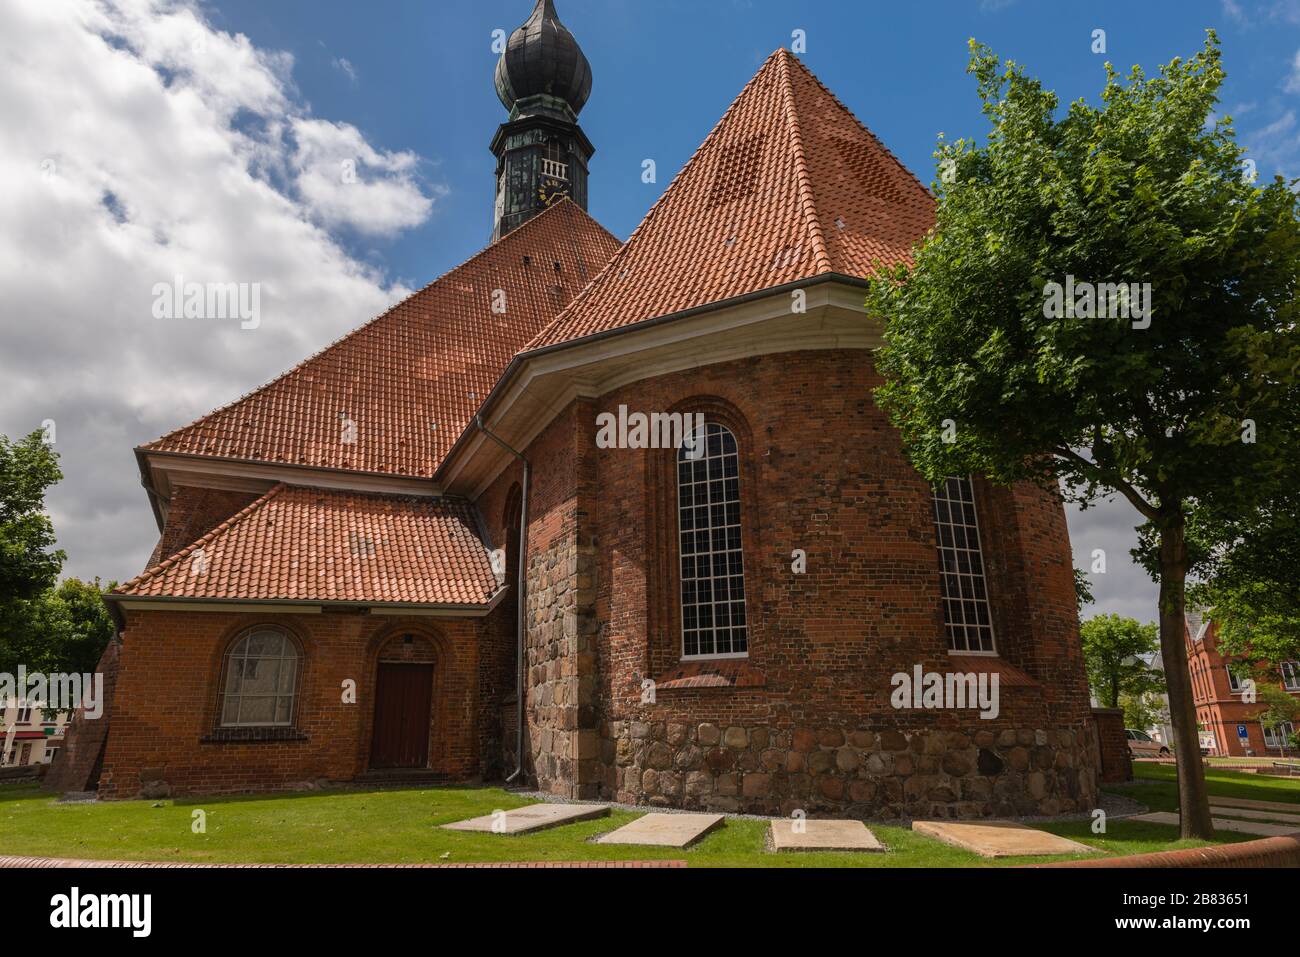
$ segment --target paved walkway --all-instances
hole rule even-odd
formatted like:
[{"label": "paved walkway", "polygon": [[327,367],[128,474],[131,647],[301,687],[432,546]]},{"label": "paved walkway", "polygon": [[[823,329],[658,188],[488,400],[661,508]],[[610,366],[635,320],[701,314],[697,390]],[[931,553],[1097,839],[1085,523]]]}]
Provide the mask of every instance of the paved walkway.
[{"label": "paved walkway", "polygon": [[[1281,836],[1297,833],[1300,829],[1295,825],[1272,824],[1247,820],[1233,820],[1212,816],[1211,821],[1214,830],[1243,833],[1259,836]],[[1129,819],[1178,827],[1180,823],[1180,815],[1175,812],[1154,812],[1142,815]]]},{"label": "paved walkway", "polygon": [[0,856],[0,868],[89,868],[122,869],[387,869],[425,869],[444,868],[461,869],[502,868],[545,869],[594,868],[598,869],[683,868],[687,866],[684,860],[622,861],[583,861],[567,862],[545,861],[521,862],[460,862],[400,864],[229,864],[68,859],[13,856]]}]

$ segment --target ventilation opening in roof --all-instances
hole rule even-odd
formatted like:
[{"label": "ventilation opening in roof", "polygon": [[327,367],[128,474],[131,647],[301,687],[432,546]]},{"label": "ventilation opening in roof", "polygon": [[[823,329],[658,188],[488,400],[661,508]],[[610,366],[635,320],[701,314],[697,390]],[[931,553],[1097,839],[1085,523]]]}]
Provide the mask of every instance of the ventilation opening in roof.
[{"label": "ventilation opening in roof", "polygon": [[844,166],[857,181],[867,195],[895,204],[905,203],[906,199],[898,184],[899,171],[893,162],[877,148],[861,140],[831,135],[829,140],[839,154]]},{"label": "ventilation opening in roof", "polygon": [[722,147],[714,166],[713,181],[708,204],[709,208],[715,208],[752,194],[757,190],[765,134],[759,134]]}]

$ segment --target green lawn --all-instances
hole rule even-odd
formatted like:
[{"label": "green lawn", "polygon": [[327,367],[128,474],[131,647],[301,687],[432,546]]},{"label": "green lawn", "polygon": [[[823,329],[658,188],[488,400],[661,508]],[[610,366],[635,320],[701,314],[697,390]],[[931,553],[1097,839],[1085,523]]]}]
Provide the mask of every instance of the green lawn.
[{"label": "green lawn", "polygon": [[[1234,771],[1210,764],[1206,769],[1209,794],[1218,796],[1295,803],[1300,814],[1300,778],[1287,778]],[[1135,782],[1113,789],[1146,805],[1154,811],[1178,811],[1175,766],[1141,762],[1134,762]]]},{"label": "green lawn", "polygon": [[[0,786],[0,854],[82,858],[229,863],[376,863],[683,858],[693,866],[849,866],[904,867],[1001,866],[1048,858],[988,861],[897,827],[873,825],[873,830],[890,851],[883,854],[772,854],[764,851],[765,821],[732,819],[687,851],[591,844],[588,839],[633,820],[640,812],[615,811],[608,817],[518,837],[443,831],[437,825],[531,802],[500,789],[455,787],[423,789],[341,790],[299,794],[60,805],[30,784]],[[1201,845],[1176,840],[1173,827],[1112,820],[1105,835],[1092,835],[1089,822],[1051,824],[1045,828],[1114,855]],[[1215,771],[1210,774],[1211,793],[1300,802],[1300,782]],[[1172,768],[1139,766],[1140,781],[1124,792],[1159,810],[1176,806]],[[206,811],[206,834],[191,833],[192,811]],[[1224,834],[1223,841],[1247,840],[1245,835]]]}]

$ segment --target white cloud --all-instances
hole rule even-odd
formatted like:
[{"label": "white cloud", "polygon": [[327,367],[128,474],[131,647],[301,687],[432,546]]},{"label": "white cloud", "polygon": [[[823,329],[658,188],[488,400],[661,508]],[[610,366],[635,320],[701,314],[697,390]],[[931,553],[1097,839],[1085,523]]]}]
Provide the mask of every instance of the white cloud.
[{"label": "white cloud", "polygon": [[[291,81],[292,58],[215,29],[185,0],[10,0],[0,37],[0,290],[0,432],[18,436],[53,418],[66,479],[49,497],[61,545],[69,552],[68,574],[126,578],[140,571],[156,536],[130,450],[266,381],[408,292],[347,253],[330,229],[345,227],[369,234],[390,234],[425,220],[439,190],[421,185],[415,154],[378,150],[352,126],[312,117]],[[257,330],[241,330],[236,320],[156,320],[151,313],[152,287],[177,275],[202,283],[260,283],[262,316]],[[359,161],[357,183],[326,183],[325,169],[345,151]]]},{"label": "white cloud", "polygon": [[[1146,621],[1158,621],[1158,587],[1144,569],[1133,562],[1130,552],[1137,544],[1136,528],[1142,523],[1142,517],[1128,501],[1117,496],[1110,500],[1100,500],[1086,510],[1074,505],[1067,506],[1067,517],[1075,567],[1086,573],[1096,602],[1082,609],[1081,616],[1086,619],[1099,614],[1113,613]],[[1105,572],[1093,573],[1098,549],[1103,555]]]},{"label": "white cloud", "polygon": [[1286,92],[1292,93],[1296,93],[1300,92],[1300,50],[1298,50],[1292,60],[1291,71],[1284,80],[1283,85]]},{"label": "white cloud", "polygon": [[1256,161],[1261,182],[1279,173],[1286,179],[1300,177],[1300,133],[1296,127],[1296,113],[1292,110],[1288,110],[1274,121],[1260,128],[1242,134],[1241,141],[1247,147],[1248,155]]},{"label": "white cloud", "polygon": [[1300,23],[1300,0],[1248,0],[1244,3],[1237,0],[1222,0],[1222,6],[1225,16],[1241,26],[1248,27],[1266,23],[1281,22],[1294,25]]},{"label": "white cloud", "polygon": [[389,235],[425,221],[433,204],[432,199],[422,196],[412,178],[419,158],[411,152],[390,153],[374,150],[354,126],[305,117],[294,118],[291,128],[296,147],[292,155],[293,171],[298,193],[315,218],[330,226],[350,226],[366,234]]},{"label": "white cloud", "polygon": [[359,76],[355,67],[347,58],[341,57],[337,57],[332,60],[333,67],[343,73],[353,85],[359,81]]}]

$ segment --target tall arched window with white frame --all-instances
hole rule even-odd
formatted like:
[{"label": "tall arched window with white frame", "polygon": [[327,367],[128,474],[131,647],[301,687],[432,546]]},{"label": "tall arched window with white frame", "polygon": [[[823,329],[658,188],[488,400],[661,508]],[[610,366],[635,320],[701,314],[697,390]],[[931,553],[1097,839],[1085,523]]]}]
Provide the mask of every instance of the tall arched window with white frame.
[{"label": "tall arched window with white frame", "polygon": [[686,659],[744,657],[749,653],[742,544],[738,446],[733,432],[717,422],[705,423],[702,450],[698,438],[677,450],[682,637],[682,657]]},{"label": "tall arched window with white frame", "polygon": [[940,563],[940,583],[948,650],[957,653],[995,654],[995,646],[972,483],[969,477],[948,477],[933,490],[934,515]]}]

